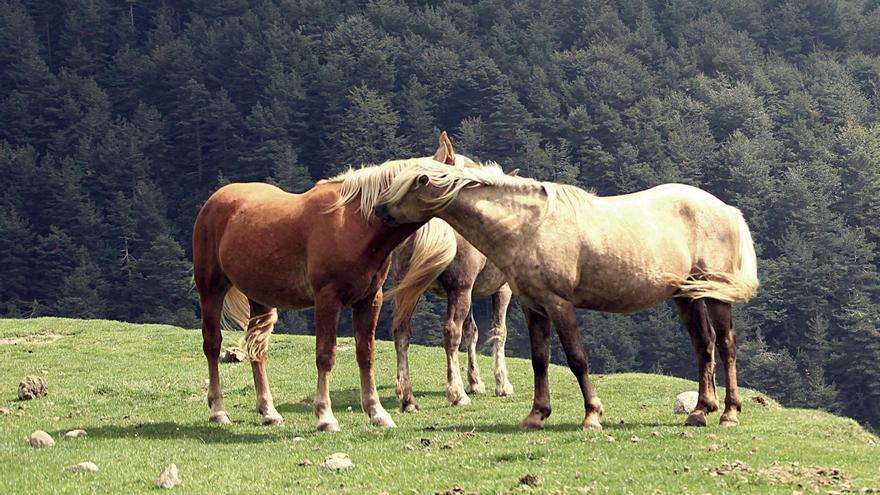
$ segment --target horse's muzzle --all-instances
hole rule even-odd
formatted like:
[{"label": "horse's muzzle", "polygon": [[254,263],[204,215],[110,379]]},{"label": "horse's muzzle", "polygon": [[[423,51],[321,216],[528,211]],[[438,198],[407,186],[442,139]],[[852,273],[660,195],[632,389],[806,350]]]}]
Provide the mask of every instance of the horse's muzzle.
[{"label": "horse's muzzle", "polygon": [[376,216],[386,224],[390,226],[398,226],[398,223],[390,213],[386,204],[382,204],[374,207],[373,211]]}]

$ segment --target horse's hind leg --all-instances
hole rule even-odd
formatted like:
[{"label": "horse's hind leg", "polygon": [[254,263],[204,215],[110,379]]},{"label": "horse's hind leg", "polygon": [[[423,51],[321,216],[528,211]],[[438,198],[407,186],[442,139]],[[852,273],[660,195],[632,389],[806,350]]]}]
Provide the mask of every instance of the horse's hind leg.
[{"label": "horse's hind leg", "polygon": [[374,362],[374,352],[375,330],[383,299],[382,291],[380,289],[373,297],[353,305],[353,322],[356,345],[356,356],[360,374],[361,403],[363,411],[369,416],[373,425],[387,427],[395,427],[395,423],[380,402],[376,386],[373,368]]},{"label": "horse's hind leg", "polygon": [[460,372],[458,356],[462,333],[462,328],[466,318],[470,311],[471,303],[470,289],[455,288],[447,290],[447,318],[443,328],[443,342],[447,357],[447,385],[446,396],[452,405],[465,405],[470,404],[471,400],[465,391]]},{"label": "horse's hind leg", "polygon": [[208,363],[209,379],[209,386],[207,398],[210,411],[210,421],[222,424],[230,424],[231,422],[225,410],[219,375],[219,358],[222,341],[221,327],[220,322],[223,303],[224,291],[215,292],[204,294],[209,291],[202,287],[200,297],[201,314],[202,322],[203,351]]},{"label": "horse's hind leg", "polygon": [[477,360],[478,329],[471,310],[468,314],[463,325],[463,334],[462,339],[466,344],[468,356],[468,385],[465,392],[480,394],[485,393],[485,384],[481,379],[479,367]]},{"label": "horse's hind leg", "polygon": [[585,417],[582,423],[582,428],[586,430],[602,431],[601,420],[604,409],[592,386],[588,372],[588,362],[577,326],[575,307],[569,302],[561,299],[544,307],[556,327],[558,335],[566,356],[568,366],[579,382],[585,406]]},{"label": "horse's hind leg", "polygon": [[715,347],[715,332],[708,320],[706,308],[702,300],[675,299],[680,319],[689,332],[696,357],[699,371],[699,393],[696,408],[690,413],[685,422],[685,426],[706,426],[708,414],[718,409],[717,397],[715,385],[715,363],[714,359]]},{"label": "horse's hind leg", "polygon": [[409,318],[392,328],[392,332],[395,345],[397,365],[396,395],[400,403],[400,410],[403,412],[417,412],[419,408],[413,395],[409,373],[408,352],[412,331],[412,320]]},{"label": "horse's hind leg", "polygon": [[316,391],[314,401],[314,415],[316,419],[316,426],[319,431],[339,431],[338,421],[333,414],[329,392],[330,376],[335,363],[337,331],[342,305],[336,294],[328,294],[324,291],[317,294],[315,300],[316,346],[316,364],[318,372]]},{"label": "horse's hind leg", "polygon": [[493,324],[490,333],[490,339],[492,343],[492,352],[495,381],[495,392],[496,396],[508,396],[513,394],[513,386],[509,381],[505,357],[505,348],[507,336],[506,317],[507,310],[511,299],[512,292],[507,283],[505,284],[492,296],[493,308]]},{"label": "horse's hind leg", "polygon": [[717,336],[719,353],[724,363],[726,382],[725,408],[720,420],[721,426],[735,426],[739,423],[738,414],[741,409],[741,401],[738,390],[736,367],[736,334],[732,319],[731,304],[713,299],[706,299],[706,304],[711,321]]},{"label": "horse's hind leg", "polygon": [[[256,393],[256,411],[263,416],[263,425],[283,425],[283,419],[274,406],[268,380],[266,367],[267,353],[263,351],[257,358],[251,360],[252,369]],[[248,325],[248,333],[257,332],[267,339],[277,319],[276,309],[267,307],[253,301],[249,301],[251,318]]]}]

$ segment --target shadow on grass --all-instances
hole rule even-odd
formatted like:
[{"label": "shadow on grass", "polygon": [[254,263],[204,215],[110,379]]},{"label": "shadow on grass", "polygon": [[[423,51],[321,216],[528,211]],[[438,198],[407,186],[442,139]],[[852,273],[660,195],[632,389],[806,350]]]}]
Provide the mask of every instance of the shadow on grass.
[{"label": "shadow on grass", "polygon": [[[342,390],[331,391],[330,395],[333,409],[344,409],[348,407],[355,409],[360,410],[360,388],[350,388]],[[306,413],[311,414],[313,409],[313,396],[309,395],[302,398],[296,402],[287,402],[279,403],[276,407],[280,414],[295,413]],[[380,392],[380,401],[386,409],[390,410],[398,407],[399,402],[394,394],[382,393],[383,390],[394,389],[390,386],[382,386],[377,387]],[[431,397],[445,397],[445,391],[424,391],[426,392],[415,391],[414,395],[417,401],[422,398]]]},{"label": "shadow on grass", "polygon": [[[480,424],[476,423],[450,425],[445,425],[437,427],[438,430],[461,431],[472,431],[479,433],[510,434],[520,432],[527,434],[533,431],[562,432],[577,432],[581,431],[581,423],[547,423],[542,430],[537,430],[523,431],[520,427],[519,421],[512,421],[508,423]],[[603,432],[607,434],[619,434],[640,428],[673,427],[682,426],[677,422],[660,423],[658,422],[634,422],[623,424],[603,424]]]},{"label": "shadow on grass", "polygon": [[[156,439],[160,440],[183,439],[196,439],[206,443],[230,444],[235,443],[261,443],[275,440],[290,433],[280,430],[266,429],[266,434],[246,433],[238,433],[225,426],[210,424],[185,424],[169,422],[158,422],[122,426],[114,425],[108,425],[88,429],[88,438],[111,439]],[[62,431],[57,434],[63,436],[64,432]]]}]

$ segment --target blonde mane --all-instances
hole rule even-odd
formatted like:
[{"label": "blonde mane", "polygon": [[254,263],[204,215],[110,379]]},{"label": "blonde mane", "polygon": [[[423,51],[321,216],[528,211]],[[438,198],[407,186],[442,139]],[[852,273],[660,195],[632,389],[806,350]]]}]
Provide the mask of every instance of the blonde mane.
[{"label": "blonde mane", "polygon": [[441,189],[442,193],[428,201],[430,209],[442,209],[456,199],[461,190],[469,187],[484,186],[494,186],[539,187],[543,189],[547,196],[549,211],[555,210],[560,203],[569,206],[576,210],[576,206],[594,195],[575,186],[539,181],[529,178],[507,176],[496,162],[489,162],[476,168],[445,167],[428,163],[401,171],[378,200],[377,204],[393,203],[399,201],[413,188],[413,184],[419,180],[427,180],[429,185]]}]

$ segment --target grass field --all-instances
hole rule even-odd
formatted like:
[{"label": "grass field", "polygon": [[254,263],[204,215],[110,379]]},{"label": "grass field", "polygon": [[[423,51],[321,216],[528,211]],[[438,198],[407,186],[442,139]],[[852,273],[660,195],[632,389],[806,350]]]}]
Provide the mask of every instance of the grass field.
[{"label": "grass field", "polygon": [[[46,318],[29,320],[0,320],[0,404],[13,412],[0,417],[0,493],[133,493],[155,491],[154,481],[165,464],[177,463],[183,483],[173,490],[190,493],[430,493],[460,490],[481,493],[535,492],[542,493],[821,493],[880,489],[880,450],[877,439],[853,421],[818,411],[766,408],[749,399],[757,393],[743,389],[746,400],[738,429],[721,429],[714,413],[707,429],[681,427],[684,417],[671,414],[674,395],[697,386],[687,380],[644,374],[598,375],[593,380],[606,409],[602,434],[578,430],[584,409],[574,378],[566,368],[552,367],[553,412],[544,431],[520,432],[516,426],[531,406],[532,374],[528,361],[510,359],[511,380],[516,388],[514,397],[475,396],[470,407],[449,407],[444,398],[445,366],[441,349],[414,347],[411,352],[412,377],[422,413],[406,415],[395,411],[393,347],[384,341],[377,348],[377,374],[382,400],[399,427],[389,430],[372,428],[359,406],[355,358],[351,339],[341,339],[331,395],[342,433],[315,433],[310,407],[316,376],[313,338],[276,335],[270,348],[269,374],[277,406],[286,421],[283,427],[263,427],[256,412],[249,364],[221,364],[221,376],[232,427],[207,423],[206,364],[202,354],[200,332],[167,326]],[[17,402],[17,383],[27,374],[38,374],[46,380],[50,395],[35,401]],[[356,466],[348,472],[322,472],[317,465],[333,452],[347,452]],[[48,431],[58,443],[52,448],[33,449],[25,438],[37,429]],[[63,467],[90,460],[101,468],[98,473],[66,473]],[[87,430],[87,438],[66,439],[63,433],[76,427]],[[536,476],[540,483],[523,487],[519,480],[526,475]],[[492,379],[488,357],[480,363],[486,378]],[[224,344],[234,345],[239,335],[227,335]]]}]

